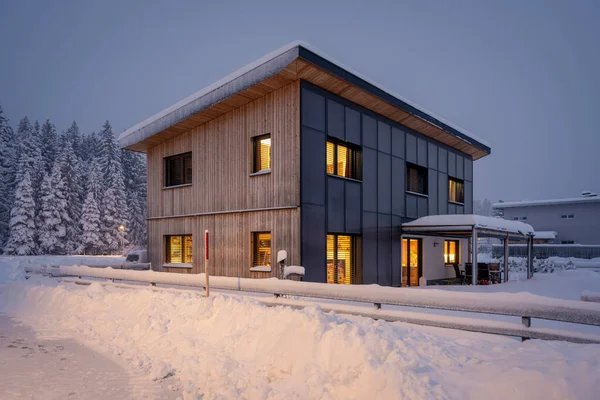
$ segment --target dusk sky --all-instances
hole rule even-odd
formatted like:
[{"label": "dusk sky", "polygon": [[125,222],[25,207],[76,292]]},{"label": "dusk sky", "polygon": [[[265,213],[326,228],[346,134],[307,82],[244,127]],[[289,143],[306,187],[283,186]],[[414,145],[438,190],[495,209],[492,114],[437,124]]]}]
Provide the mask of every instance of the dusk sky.
[{"label": "dusk sky", "polygon": [[84,132],[98,131],[107,118],[118,133],[205,86],[290,41],[304,40],[375,82],[487,140],[492,146],[492,155],[475,162],[475,199],[512,200],[578,196],[583,189],[600,192],[600,131],[596,120],[600,112],[600,1],[417,1],[363,2],[339,1],[266,2],[102,1],[0,1],[0,103],[14,128],[23,116],[42,121],[49,118],[62,132],[75,120]]}]

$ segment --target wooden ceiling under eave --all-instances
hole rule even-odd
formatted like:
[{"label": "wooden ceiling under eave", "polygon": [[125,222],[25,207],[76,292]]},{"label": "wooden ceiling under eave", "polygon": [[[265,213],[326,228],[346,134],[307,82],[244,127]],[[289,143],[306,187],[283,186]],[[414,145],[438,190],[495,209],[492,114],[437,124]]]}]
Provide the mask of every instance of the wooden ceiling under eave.
[{"label": "wooden ceiling under eave", "polygon": [[209,121],[289,84],[299,79],[305,80],[321,88],[337,95],[433,139],[472,156],[476,160],[487,155],[487,152],[464,140],[451,134],[428,122],[368,92],[301,58],[297,58],[278,73],[230,97],[179,122],[164,130],[153,135],[142,141],[126,147],[130,150],[144,152],[150,148]]}]

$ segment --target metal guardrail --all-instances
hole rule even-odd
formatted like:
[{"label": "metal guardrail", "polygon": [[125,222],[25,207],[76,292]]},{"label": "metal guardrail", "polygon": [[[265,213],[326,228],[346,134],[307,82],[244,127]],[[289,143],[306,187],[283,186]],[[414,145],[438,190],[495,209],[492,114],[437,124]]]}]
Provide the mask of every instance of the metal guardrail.
[{"label": "metal guardrail", "polygon": [[[600,343],[600,335],[588,334],[561,330],[531,327],[531,319],[535,318],[596,326],[600,326],[600,304],[556,299],[531,295],[524,302],[523,295],[504,293],[491,293],[482,298],[482,294],[418,289],[403,289],[370,285],[330,285],[319,283],[266,279],[235,278],[215,276],[211,278],[211,288],[238,291],[272,294],[275,298],[257,300],[269,305],[286,305],[298,308],[317,305],[313,302],[283,298],[283,296],[303,297],[374,304],[374,309],[337,303],[318,304],[323,310],[381,319],[471,331],[521,337],[527,339],[565,340],[581,343]],[[151,271],[133,271],[70,266],[52,267],[26,267],[26,272],[46,273],[52,276],[66,276],[104,278],[112,281],[116,280],[147,283],[153,286],[160,284],[205,288],[205,274],[189,275],[164,273]],[[419,313],[389,309],[382,309],[382,305],[388,305],[520,317],[521,324],[483,319]]]}]

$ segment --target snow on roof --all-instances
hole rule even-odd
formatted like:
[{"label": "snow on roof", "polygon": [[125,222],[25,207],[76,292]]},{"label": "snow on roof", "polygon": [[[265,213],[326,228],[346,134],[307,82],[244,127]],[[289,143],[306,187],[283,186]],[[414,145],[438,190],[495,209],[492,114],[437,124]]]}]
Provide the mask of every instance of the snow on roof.
[{"label": "snow on roof", "polygon": [[445,228],[462,228],[473,227],[495,231],[527,235],[533,234],[534,230],[532,226],[518,221],[511,221],[500,218],[468,214],[462,214],[458,215],[434,215],[422,217],[410,222],[402,224],[402,228],[419,228],[423,227],[434,228],[440,227]]},{"label": "snow on roof", "polygon": [[534,234],[534,239],[555,239],[557,235],[557,232],[553,231],[535,231]]},{"label": "snow on roof", "polygon": [[574,204],[581,203],[589,203],[600,202],[600,196],[593,196],[589,197],[567,198],[557,199],[535,200],[528,200],[509,202],[500,202],[493,204],[493,208],[497,208],[501,209],[505,208],[520,207],[539,206],[548,205]]},{"label": "snow on roof", "polygon": [[[137,124],[121,133],[118,138],[121,141],[132,134],[145,128],[170,114],[174,113],[193,102],[249,72],[297,47],[302,47],[310,51],[370,84],[422,112],[453,129],[458,131],[465,136],[489,148],[490,144],[478,136],[456,125],[420,106],[410,101],[363,76],[319,50],[304,41],[293,41],[245,66],[230,74],[216,82],[204,88]],[[443,130],[445,127],[437,126]],[[435,125],[432,121],[427,121],[431,123]]]}]

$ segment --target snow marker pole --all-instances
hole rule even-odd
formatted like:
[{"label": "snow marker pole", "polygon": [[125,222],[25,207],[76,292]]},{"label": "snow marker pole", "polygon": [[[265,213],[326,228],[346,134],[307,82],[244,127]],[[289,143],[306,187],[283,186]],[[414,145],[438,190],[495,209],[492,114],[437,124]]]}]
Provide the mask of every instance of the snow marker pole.
[{"label": "snow marker pole", "polygon": [[209,250],[209,231],[205,229],[205,267],[206,287],[206,297],[209,297],[209,272],[208,268]]}]

